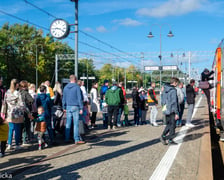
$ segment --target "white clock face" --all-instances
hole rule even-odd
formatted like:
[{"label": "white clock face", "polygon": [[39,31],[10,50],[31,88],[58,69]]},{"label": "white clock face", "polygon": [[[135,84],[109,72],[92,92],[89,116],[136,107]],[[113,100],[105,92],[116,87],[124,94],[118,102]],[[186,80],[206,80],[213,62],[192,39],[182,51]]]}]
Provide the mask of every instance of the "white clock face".
[{"label": "white clock face", "polygon": [[67,36],[69,32],[68,32],[69,30],[69,26],[66,21],[65,21],[61,19],[56,19],[56,20],[52,22],[50,29],[50,31],[53,37],[58,38],[58,39],[63,38]]}]

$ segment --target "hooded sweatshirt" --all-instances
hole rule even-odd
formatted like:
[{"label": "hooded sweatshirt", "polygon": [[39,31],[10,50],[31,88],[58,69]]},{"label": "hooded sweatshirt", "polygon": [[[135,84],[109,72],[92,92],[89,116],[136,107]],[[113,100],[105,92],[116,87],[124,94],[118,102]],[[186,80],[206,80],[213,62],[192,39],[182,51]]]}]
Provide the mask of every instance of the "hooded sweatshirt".
[{"label": "hooded sweatshirt", "polygon": [[167,115],[171,114],[172,113],[178,114],[178,104],[177,91],[175,87],[169,84],[167,84],[164,88],[163,98],[162,101],[163,101],[162,103],[163,105],[166,104],[166,109],[167,109],[165,113]]},{"label": "hooded sweatshirt", "polygon": [[81,111],[83,108],[83,101],[80,87],[75,83],[70,83],[66,85],[63,91],[63,95],[62,102],[63,109],[66,109],[67,106],[78,106]]},{"label": "hooded sweatshirt", "polygon": [[106,103],[110,106],[115,105],[113,106],[117,106],[124,102],[124,98],[122,90],[116,86],[113,86],[107,90],[105,95],[105,99]]},{"label": "hooded sweatshirt", "polygon": [[42,106],[43,106],[44,110],[45,113],[47,118],[49,119],[51,116],[51,111],[52,103],[50,97],[45,93],[40,93],[42,94],[38,94],[36,102],[37,107]]}]

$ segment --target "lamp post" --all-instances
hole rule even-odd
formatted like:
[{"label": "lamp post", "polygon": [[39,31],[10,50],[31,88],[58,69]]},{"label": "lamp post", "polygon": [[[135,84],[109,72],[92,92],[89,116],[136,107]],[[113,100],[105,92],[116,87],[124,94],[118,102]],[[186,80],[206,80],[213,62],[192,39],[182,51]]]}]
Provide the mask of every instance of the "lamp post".
[{"label": "lamp post", "polygon": [[36,88],[38,88],[38,47],[41,47],[41,54],[43,54],[44,53],[43,48],[44,47],[40,44],[35,44],[36,54]]},{"label": "lamp post", "polygon": [[35,48],[35,57],[36,55],[35,61],[35,65],[36,69],[35,74],[36,83],[34,84],[36,84],[36,88],[38,88],[38,50],[39,46],[41,49],[40,53],[43,54],[44,54],[43,47],[43,45],[41,44],[33,44],[33,45]]},{"label": "lamp post", "polygon": [[71,2],[75,2],[75,64],[74,69],[75,75],[77,78],[78,80],[78,0],[70,0]]},{"label": "lamp post", "polygon": [[[161,88],[161,78],[162,64],[162,27],[165,25],[169,25],[167,24],[152,24],[155,25],[159,26],[160,30],[160,53],[158,57],[159,57],[160,63],[159,72],[160,70],[160,90]],[[171,30],[170,30],[167,36],[169,37],[173,37],[174,36]],[[151,31],[150,31],[147,37],[149,38],[153,38],[154,37]]]}]

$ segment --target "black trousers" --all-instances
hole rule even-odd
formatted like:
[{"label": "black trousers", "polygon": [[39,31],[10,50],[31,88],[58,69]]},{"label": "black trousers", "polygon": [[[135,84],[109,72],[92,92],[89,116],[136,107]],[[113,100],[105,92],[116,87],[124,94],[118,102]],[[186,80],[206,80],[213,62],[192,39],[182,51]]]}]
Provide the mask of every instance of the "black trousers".
[{"label": "black trousers", "polygon": [[138,125],[139,123],[139,108],[134,108],[134,123]]},{"label": "black trousers", "polygon": [[6,146],[7,141],[1,141],[1,153],[4,155],[5,154]]},{"label": "black trousers", "polygon": [[95,125],[97,112],[92,112],[91,123],[91,125]]},{"label": "black trousers", "polygon": [[[108,126],[109,124],[111,128],[114,124],[115,127],[117,124],[117,117],[119,106],[111,105],[113,106],[108,106]],[[114,117],[114,121],[112,121],[112,117]]]},{"label": "black trousers", "polygon": [[141,110],[141,123],[143,123],[147,120],[146,119],[147,110]]},{"label": "black trousers", "polygon": [[[171,113],[170,115],[166,115],[166,123],[167,123],[165,128],[162,134],[162,135],[164,138],[164,139],[168,140],[172,140],[175,136],[175,130],[176,126],[175,119],[175,113]],[[168,132],[169,134],[167,137]]]}]

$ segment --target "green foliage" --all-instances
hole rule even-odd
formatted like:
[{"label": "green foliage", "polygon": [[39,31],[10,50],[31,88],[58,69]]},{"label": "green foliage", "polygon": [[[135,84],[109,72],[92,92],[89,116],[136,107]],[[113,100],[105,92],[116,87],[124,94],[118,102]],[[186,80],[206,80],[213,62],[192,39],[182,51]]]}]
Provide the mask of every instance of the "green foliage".
[{"label": "green foliage", "polygon": [[[47,80],[51,80],[54,76],[55,57],[55,53],[73,53],[72,49],[66,44],[64,44],[58,41],[54,41],[52,37],[48,36],[44,37],[42,31],[35,28],[26,24],[16,24],[10,25],[7,23],[2,26],[0,30],[0,75],[4,77],[4,83],[8,86],[12,78],[15,78],[19,80],[23,80],[24,79],[30,82],[34,83],[36,78],[35,74],[36,70],[36,61],[37,64],[39,84],[43,81]],[[68,68],[72,69],[70,64]]]}]

